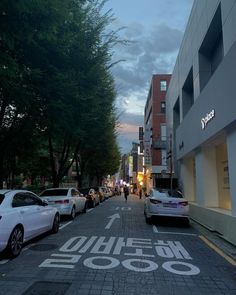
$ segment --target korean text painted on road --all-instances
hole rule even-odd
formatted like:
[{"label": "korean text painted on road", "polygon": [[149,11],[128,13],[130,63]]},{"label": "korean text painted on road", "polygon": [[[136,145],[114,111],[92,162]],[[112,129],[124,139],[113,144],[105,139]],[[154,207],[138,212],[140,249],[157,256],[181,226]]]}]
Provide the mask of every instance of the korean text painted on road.
[{"label": "korean text painted on road", "polygon": [[[90,237],[82,236],[71,237],[59,250],[59,253],[52,254],[51,257],[43,261],[38,267],[47,267],[66,268],[73,269],[81,258],[83,259],[83,254],[87,253],[92,254],[92,256],[83,260],[83,264],[85,266],[92,269],[98,269],[102,270],[111,269],[121,265],[125,268],[137,272],[147,272],[157,270],[159,266],[156,261],[155,257],[161,257],[168,260],[162,263],[161,267],[167,271],[175,274],[191,276],[192,275],[197,275],[200,273],[200,269],[191,263],[183,261],[185,260],[190,261],[193,259],[184,247],[179,241],[170,241],[135,238],[113,237],[103,237],[92,236]],[[116,257],[119,255],[130,256],[121,261]]]}]

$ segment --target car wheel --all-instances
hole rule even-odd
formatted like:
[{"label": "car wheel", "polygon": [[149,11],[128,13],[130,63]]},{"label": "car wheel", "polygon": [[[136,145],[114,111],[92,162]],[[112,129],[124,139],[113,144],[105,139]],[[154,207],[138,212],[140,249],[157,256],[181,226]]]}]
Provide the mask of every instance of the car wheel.
[{"label": "car wheel", "polygon": [[76,212],[75,211],[75,207],[73,206],[71,211],[70,218],[72,220],[76,219],[75,218]]},{"label": "car wheel", "polygon": [[83,207],[82,213],[86,213],[87,211],[87,202],[85,202],[84,209]]},{"label": "car wheel", "polygon": [[59,230],[60,223],[60,219],[59,214],[56,214],[54,218],[52,229],[52,233],[57,233]]},{"label": "car wheel", "polygon": [[23,235],[24,237],[23,228],[20,226],[18,226],[14,228],[10,236],[8,243],[7,250],[8,254],[12,257],[17,257],[20,253],[22,249],[23,243]]},{"label": "car wheel", "polygon": [[190,225],[190,222],[188,218],[187,217],[184,221],[184,225],[187,227],[191,226]]},{"label": "car wheel", "polygon": [[144,212],[145,220],[147,224],[151,224],[151,217],[147,217],[146,211],[144,209]]},{"label": "car wheel", "polygon": [[95,208],[96,204],[96,201],[94,199],[92,202],[92,208]]},{"label": "car wheel", "polygon": [[149,217],[145,216],[145,220],[147,224],[151,224],[152,222],[151,221],[151,217]]}]

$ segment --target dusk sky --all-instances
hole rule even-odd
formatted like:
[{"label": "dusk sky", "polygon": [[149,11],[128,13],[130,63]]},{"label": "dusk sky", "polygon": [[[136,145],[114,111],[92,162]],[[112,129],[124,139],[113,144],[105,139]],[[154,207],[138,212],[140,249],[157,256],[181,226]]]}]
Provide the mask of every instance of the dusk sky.
[{"label": "dusk sky", "polygon": [[193,0],[108,0],[105,6],[106,11],[111,9],[116,19],[112,24],[113,28],[125,27],[120,33],[121,38],[132,41],[130,45],[124,46],[117,46],[114,50],[113,61],[124,60],[113,67],[112,72],[116,82],[117,96],[116,105],[120,123],[118,141],[122,154],[130,151],[132,146],[132,142],[138,142],[138,127],[143,125],[144,108],[151,80],[153,74],[171,74],[176,61],[176,59],[193,3]]}]

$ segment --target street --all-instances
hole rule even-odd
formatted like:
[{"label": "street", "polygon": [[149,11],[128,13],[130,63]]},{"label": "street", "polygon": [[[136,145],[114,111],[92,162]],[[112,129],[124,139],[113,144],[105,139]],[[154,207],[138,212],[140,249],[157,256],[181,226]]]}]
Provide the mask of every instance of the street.
[{"label": "street", "polygon": [[190,224],[189,228],[183,225],[163,221],[152,224],[146,224],[143,212],[143,201],[138,196],[130,195],[126,203],[122,195],[113,197],[93,209],[88,210],[86,214],[79,214],[74,221],[62,220],[58,235],[45,235],[28,243],[18,257],[12,260],[2,257],[0,261],[0,295],[6,295],[54,294],[61,295],[101,295],[180,294],[236,294],[236,267],[211,248],[205,242],[200,233]]}]

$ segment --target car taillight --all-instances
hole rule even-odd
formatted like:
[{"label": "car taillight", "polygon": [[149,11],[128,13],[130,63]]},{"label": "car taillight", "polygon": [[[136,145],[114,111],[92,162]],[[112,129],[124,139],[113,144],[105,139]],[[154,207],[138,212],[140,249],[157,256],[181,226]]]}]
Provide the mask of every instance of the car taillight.
[{"label": "car taillight", "polygon": [[68,204],[69,202],[68,198],[67,200],[59,200],[55,201],[55,203],[62,204]]},{"label": "car taillight", "polygon": [[158,204],[162,203],[162,201],[153,199],[150,199],[150,202],[154,204]]},{"label": "car taillight", "polygon": [[183,206],[187,206],[188,205],[188,201],[183,201],[178,203]]}]

